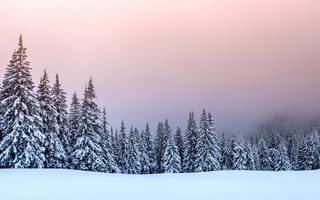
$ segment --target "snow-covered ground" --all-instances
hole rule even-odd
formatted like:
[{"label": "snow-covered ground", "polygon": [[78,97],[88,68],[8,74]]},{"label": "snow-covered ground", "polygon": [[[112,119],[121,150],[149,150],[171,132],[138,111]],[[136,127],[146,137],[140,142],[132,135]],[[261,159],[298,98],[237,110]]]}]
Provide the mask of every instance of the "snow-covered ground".
[{"label": "snow-covered ground", "polygon": [[221,171],[204,173],[182,174],[133,175],[114,174],[110,174],[54,169],[0,169],[0,199],[3,200],[107,200],[127,199],[142,200],[168,200],[172,199],[177,200],[181,199],[186,200],[202,200],[206,199],[219,200],[233,199],[240,200],[294,200],[320,200],[320,170],[299,172],[269,172],[247,171]]}]

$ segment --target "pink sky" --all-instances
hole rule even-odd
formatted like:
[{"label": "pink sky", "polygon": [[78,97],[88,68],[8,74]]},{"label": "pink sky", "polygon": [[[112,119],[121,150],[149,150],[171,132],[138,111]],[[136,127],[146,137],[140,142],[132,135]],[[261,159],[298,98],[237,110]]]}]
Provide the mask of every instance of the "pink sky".
[{"label": "pink sky", "polygon": [[155,126],[156,122],[166,117],[174,124],[183,124],[190,109],[199,113],[203,107],[210,109],[216,117],[218,128],[231,131],[251,123],[258,117],[284,111],[296,112],[308,115],[320,111],[320,21],[320,0],[161,0],[157,1],[147,0],[111,0],[107,1],[91,0],[0,0],[0,73],[3,73],[13,51],[17,44],[18,34],[23,34],[34,76],[34,80],[37,84],[42,72],[45,67],[52,79],[56,72],[60,73],[62,84],[70,96],[75,89],[81,96],[86,81],[92,76],[95,83],[100,105],[108,108],[110,122],[117,127],[122,118],[129,124],[134,124],[141,128],[147,119]]}]

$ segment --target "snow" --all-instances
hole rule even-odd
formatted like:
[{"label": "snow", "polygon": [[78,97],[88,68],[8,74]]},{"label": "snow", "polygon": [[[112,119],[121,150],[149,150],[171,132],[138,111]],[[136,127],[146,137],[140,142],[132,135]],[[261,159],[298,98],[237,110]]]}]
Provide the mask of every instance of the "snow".
[{"label": "snow", "polygon": [[201,173],[175,174],[133,175],[100,173],[57,169],[0,169],[0,199],[11,200],[57,200],[83,200],[103,200],[107,199],[118,200],[122,199],[143,200],[169,200],[173,199],[194,200],[212,199],[223,200],[229,200],[233,199],[242,200],[286,200],[284,199],[293,200],[316,200],[320,199],[320,193],[319,189],[320,179],[320,170],[308,171],[292,171],[272,172],[250,171],[221,171]]}]

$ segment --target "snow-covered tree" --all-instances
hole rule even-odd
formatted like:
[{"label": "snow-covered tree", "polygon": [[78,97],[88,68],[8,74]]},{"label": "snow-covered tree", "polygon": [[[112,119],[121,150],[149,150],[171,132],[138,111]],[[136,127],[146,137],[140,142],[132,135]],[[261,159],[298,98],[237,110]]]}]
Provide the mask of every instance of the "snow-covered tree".
[{"label": "snow-covered tree", "polygon": [[271,148],[275,149],[279,149],[279,148],[281,141],[281,137],[279,133],[280,132],[275,132],[274,130],[271,134],[270,139],[269,146],[270,150]]},{"label": "snow-covered tree", "polygon": [[245,142],[244,146],[245,150],[247,153],[247,161],[246,165],[248,170],[256,170],[256,165],[254,152],[253,147],[253,145],[252,145],[247,142]]},{"label": "snow-covered tree", "polygon": [[102,131],[100,120],[101,119],[101,115],[97,105],[95,102],[96,96],[91,78],[88,85],[85,90],[81,108],[81,119],[78,131],[78,135],[77,140],[72,153],[73,163],[76,169],[96,171],[105,171],[106,162],[103,155],[103,150],[101,144],[101,137],[100,135]]},{"label": "snow-covered tree", "polygon": [[205,110],[203,110],[200,121],[200,127],[199,136],[196,148],[196,166],[195,171],[199,172],[206,171],[210,171],[217,170],[221,169],[219,161],[221,157],[217,135],[215,132],[214,123],[212,116],[210,112],[207,115]]},{"label": "snow-covered tree", "polygon": [[76,92],[73,93],[75,94],[73,94],[70,106],[69,115],[69,132],[71,137],[70,140],[70,148],[72,149],[76,142],[76,139],[78,135],[78,132],[77,132],[79,128],[81,112],[81,107],[79,99],[77,96]]},{"label": "snow-covered tree", "polygon": [[181,172],[181,160],[179,154],[178,148],[174,141],[173,137],[171,133],[171,130],[168,124],[168,123],[167,119],[164,125],[164,131],[166,135],[167,139],[165,140],[164,147],[164,151],[161,163],[163,172],[166,173],[177,173]]},{"label": "snow-covered tree", "polygon": [[139,153],[139,133],[137,129],[134,130],[132,126],[131,128],[128,140],[128,147],[126,153],[127,160],[126,165],[126,167],[127,173],[132,174],[137,174],[141,172],[140,151]]},{"label": "snow-covered tree", "polygon": [[297,137],[293,130],[290,130],[287,139],[287,149],[288,155],[292,168],[295,168],[297,162],[298,150],[298,142]]},{"label": "snow-covered tree", "polygon": [[248,153],[245,148],[245,143],[242,137],[240,135],[240,137],[236,143],[235,144],[233,151],[233,164],[232,169],[235,170],[247,170],[248,168],[247,164],[248,160]]},{"label": "snow-covered tree", "polygon": [[193,172],[195,171],[196,163],[196,147],[198,139],[198,129],[196,123],[195,117],[193,112],[190,112],[189,115],[186,133],[185,136],[185,149],[184,162],[183,160],[184,168],[183,166],[184,171],[189,172]]},{"label": "snow-covered tree", "polygon": [[72,138],[69,132],[68,116],[67,107],[66,93],[64,91],[61,86],[58,74],[56,74],[54,84],[51,90],[52,99],[53,105],[55,108],[57,112],[56,113],[56,119],[59,131],[59,132],[58,136],[63,144],[66,151],[69,155],[71,152],[71,148],[70,141]]},{"label": "snow-covered tree", "polygon": [[58,136],[59,132],[59,127],[55,118],[56,114],[56,109],[52,103],[52,98],[50,94],[50,87],[49,82],[48,75],[46,70],[41,78],[37,93],[38,100],[40,104],[40,116],[43,122],[42,133],[46,135],[45,146],[45,155],[46,159],[45,163],[45,167],[52,168],[65,168],[67,164],[67,158],[65,150],[63,145],[60,140]]},{"label": "snow-covered tree", "polygon": [[105,163],[105,167],[104,171],[107,172],[111,173],[118,172],[120,171],[115,161],[115,157],[113,153],[114,153],[111,142],[109,132],[107,126],[108,122],[107,124],[106,111],[104,107],[102,114],[102,124],[101,143],[102,149],[103,151],[103,155]]},{"label": "snow-covered tree", "polygon": [[122,173],[127,173],[126,164],[127,166],[127,154],[128,144],[128,140],[126,135],[125,126],[124,122],[122,120],[119,133],[118,150],[118,157],[117,162],[120,169]]},{"label": "snow-covered tree", "polygon": [[176,133],[174,137],[174,141],[178,149],[179,154],[181,163],[181,171],[183,171],[184,153],[185,155],[184,151],[185,147],[180,127],[177,127]]},{"label": "snow-covered tree", "polygon": [[299,170],[306,170],[319,169],[319,139],[316,130],[312,130],[314,131],[306,137],[300,146],[298,150],[297,163],[296,169]]},{"label": "snow-covered tree", "polygon": [[153,173],[155,169],[156,165],[156,159],[154,150],[153,145],[152,138],[149,126],[149,125],[147,122],[145,130],[143,135],[144,135],[143,139],[145,147],[149,161],[148,160],[149,166],[149,172],[147,173]]},{"label": "snow-covered tree", "polygon": [[164,148],[164,135],[163,131],[164,131],[163,123],[161,122],[159,122],[157,129],[157,131],[154,144],[155,148],[156,166],[155,172],[160,173],[161,171],[161,160],[163,156]]},{"label": "snow-covered tree", "polygon": [[0,94],[0,127],[2,134],[2,139],[0,143],[0,166],[8,168],[29,168],[44,167],[45,163],[44,146],[45,140],[45,136],[41,131],[43,125],[39,114],[40,110],[40,106],[34,91],[34,84],[31,75],[31,68],[27,60],[26,49],[23,45],[22,35],[21,37],[20,35],[18,49],[14,52],[6,71],[2,84],[2,88]]},{"label": "snow-covered tree", "polygon": [[287,153],[287,149],[285,143],[280,143],[279,148],[279,159],[277,164],[275,168],[274,169],[275,171],[290,170],[292,167]]},{"label": "snow-covered tree", "polygon": [[259,141],[258,146],[259,163],[260,170],[270,170],[270,165],[269,150],[264,139],[262,137]]}]

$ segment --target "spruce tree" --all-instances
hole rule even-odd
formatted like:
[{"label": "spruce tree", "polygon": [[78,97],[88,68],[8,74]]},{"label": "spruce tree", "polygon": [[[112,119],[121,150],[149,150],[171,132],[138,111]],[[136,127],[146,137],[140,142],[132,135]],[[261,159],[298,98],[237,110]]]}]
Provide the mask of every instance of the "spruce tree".
[{"label": "spruce tree", "polygon": [[127,160],[126,165],[126,169],[127,173],[132,174],[137,174],[141,172],[140,154],[139,149],[139,142],[138,144],[139,138],[139,133],[137,129],[134,130],[132,126],[131,128],[128,140],[128,147],[126,153]]},{"label": "spruce tree", "polygon": [[126,164],[127,166],[127,158],[128,142],[125,130],[125,126],[123,121],[122,120],[119,133],[119,137],[118,146],[119,150],[118,151],[118,158],[117,162],[120,169],[122,173],[127,173]]},{"label": "spruce tree", "polygon": [[70,134],[69,130],[68,117],[67,106],[66,102],[67,102],[66,98],[66,94],[62,88],[60,82],[58,74],[56,74],[55,79],[55,81],[51,91],[53,105],[55,108],[57,112],[56,113],[56,119],[59,131],[59,132],[58,136],[63,144],[67,154],[71,154],[71,141],[72,137]]},{"label": "spruce tree", "polygon": [[41,78],[37,93],[38,100],[40,104],[40,116],[43,122],[42,133],[46,135],[45,146],[45,156],[46,158],[45,167],[50,168],[65,168],[67,164],[67,157],[63,145],[58,136],[59,132],[59,127],[55,117],[57,113],[56,109],[52,103],[52,98],[50,94],[50,87],[49,82],[48,75],[45,70]]},{"label": "spruce tree", "polygon": [[184,155],[185,154],[184,151],[185,148],[183,138],[182,136],[180,127],[177,127],[176,133],[174,137],[174,141],[178,149],[179,154],[181,163],[181,171],[183,171],[183,167]]},{"label": "spruce tree", "polygon": [[149,161],[149,173],[153,173],[155,169],[156,165],[156,159],[153,145],[152,138],[148,122],[146,125],[146,127],[144,133],[144,140],[145,146]]},{"label": "spruce tree", "polygon": [[198,139],[198,130],[194,116],[194,113],[190,111],[189,115],[186,133],[185,136],[185,148],[184,165],[183,169],[187,172],[193,172],[195,171],[196,163],[196,147]]},{"label": "spruce tree", "polygon": [[164,173],[180,173],[181,171],[181,160],[179,154],[178,148],[174,141],[172,136],[170,132],[168,134],[168,138],[165,143],[164,152],[162,159],[162,168]]},{"label": "spruce tree", "polygon": [[287,152],[286,144],[284,143],[280,143],[279,148],[279,159],[277,164],[274,170],[276,171],[289,170],[292,168]]},{"label": "spruce tree", "polygon": [[228,150],[227,150],[228,148],[227,141],[225,137],[225,135],[223,132],[222,135],[220,142],[221,155],[220,164],[220,165],[223,170],[226,170],[227,168],[226,162]]},{"label": "spruce tree", "polygon": [[247,170],[248,168],[247,164],[248,160],[248,153],[245,149],[245,143],[242,137],[240,136],[239,140],[236,143],[233,150],[233,164],[232,169],[235,170]]},{"label": "spruce tree", "polygon": [[111,173],[118,172],[120,171],[115,161],[114,151],[112,146],[110,137],[109,132],[107,126],[108,122],[107,124],[106,111],[104,107],[102,114],[102,125],[101,144],[103,152],[103,155],[105,163],[105,167],[104,171],[107,172]]},{"label": "spruce tree", "polygon": [[159,122],[157,129],[157,131],[154,144],[155,148],[156,166],[155,172],[158,173],[162,172],[161,171],[161,160],[163,156],[164,148],[163,143],[164,145],[163,139],[164,141],[164,135],[163,131],[164,131],[163,123],[161,122]]},{"label": "spruce tree", "polygon": [[297,163],[298,149],[298,142],[297,137],[293,130],[290,130],[290,131],[287,138],[287,149],[288,155],[291,165],[292,168],[296,168],[295,167]]},{"label": "spruce tree", "polygon": [[319,145],[317,133],[315,135],[315,132],[311,132],[313,133],[307,135],[307,136],[304,140],[300,146],[298,150],[297,163],[296,169],[299,170],[308,170],[319,169],[319,156],[318,143]]},{"label": "spruce tree", "polygon": [[254,146],[245,141],[244,148],[247,153],[247,160],[246,165],[248,170],[256,170],[256,165],[254,152],[253,147]]},{"label": "spruce tree", "polygon": [[79,128],[81,111],[81,107],[79,99],[77,96],[76,92],[74,92],[73,96],[72,96],[69,113],[69,132],[71,137],[70,140],[70,148],[72,149],[76,142],[76,138],[78,137],[78,132],[77,132]]},{"label": "spruce tree", "polygon": [[212,118],[210,111],[207,116],[205,109],[203,110],[200,121],[200,129],[199,136],[196,148],[196,169],[194,169],[198,172],[207,171],[212,171],[221,169],[219,161],[221,157],[218,140],[214,127],[214,122]]},{"label": "spruce tree", "polygon": [[76,169],[95,171],[105,171],[106,163],[103,154],[104,153],[101,144],[101,137],[100,135],[102,131],[100,120],[101,119],[101,115],[97,105],[95,102],[96,96],[91,78],[88,85],[85,90],[81,108],[81,119],[78,131],[78,135],[74,150],[72,153],[73,163]]},{"label": "spruce tree", "polygon": [[259,163],[259,167],[261,167],[258,169],[262,170],[267,171],[265,170],[270,170],[270,166],[269,149],[268,149],[265,141],[262,137],[259,141],[258,146]]},{"label": "spruce tree", "polygon": [[0,166],[7,168],[31,168],[44,167],[45,163],[44,146],[45,140],[45,136],[41,131],[42,126],[42,121],[39,114],[40,110],[40,106],[34,91],[34,84],[30,73],[31,69],[27,60],[26,49],[23,45],[22,35],[21,37],[20,35],[18,49],[14,52],[6,71],[2,84],[2,88],[0,94],[0,127],[2,134],[2,139],[0,143]]}]

